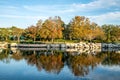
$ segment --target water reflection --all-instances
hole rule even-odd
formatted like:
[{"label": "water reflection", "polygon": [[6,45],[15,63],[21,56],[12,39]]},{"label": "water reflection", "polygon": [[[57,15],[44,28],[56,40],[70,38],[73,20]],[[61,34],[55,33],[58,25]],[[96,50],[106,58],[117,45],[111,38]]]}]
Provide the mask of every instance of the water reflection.
[{"label": "water reflection", "polygon": [[103,65],[120,65],[120,53],[112,52],[104,52],[104,54],[107,54],[105,58],[102,62]]},{"label": "water reflection", "polygon": [[89,74],[91,70],[92,72],[97,66],[101,64],[103,65],[107,65],[111,66],[115,65],[119,66],[120,64],[120,53],[114,52],[116,51],[112,52],[98,52],[95,54],[86,54],[85,52],[80,54],[79,55],[79,51],[78,53],[66,51],[56,50],[28,50],[12,49],[3,49],[0,53],[0,61],[3,61],[5,63],[9,63],[10,59],[15,59],[13,60],[19,61],[24,59],[27,63],[27,64],[33,66],[37,66],[35,67],[39,70],[38,71],[44,70],[49,73],[59,74],[63,68],[64,66],[68,66],[69,70],[75,75],[73,76],[85,76]]}]

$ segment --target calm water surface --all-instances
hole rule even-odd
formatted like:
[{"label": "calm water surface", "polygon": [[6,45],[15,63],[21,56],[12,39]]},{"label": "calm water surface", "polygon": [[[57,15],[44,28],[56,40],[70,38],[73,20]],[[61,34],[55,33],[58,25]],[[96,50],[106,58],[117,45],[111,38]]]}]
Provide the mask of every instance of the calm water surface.
[{"label": "calm water surface", "polygon": [[35,50],[22,50],[16,49],[18,50],[5,49],[1,49],[0,52],[0,80],[120,80],[120,54],[117,50],[117,52],[107,52],[109,51],[103,52],[99,52],[89,53],[85,52],[83,53],[60,51],[62,50]]}]

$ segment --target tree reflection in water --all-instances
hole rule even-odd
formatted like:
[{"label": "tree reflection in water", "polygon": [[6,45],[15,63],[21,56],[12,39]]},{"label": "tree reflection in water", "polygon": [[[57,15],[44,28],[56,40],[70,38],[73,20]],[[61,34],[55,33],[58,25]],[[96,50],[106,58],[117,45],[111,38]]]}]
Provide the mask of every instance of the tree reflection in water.
[{"label": "tree reflection in water", "polygon": [[120,53],[112,52],[105,52],[103,53],[107,55],[103,61],[102,64],[105,65],[120,65]]},{"label": "tree reflection in water", "polygon": [[[58,51],[52,50],[54,51],[22,51],[18,50],[15,52],[14,52],[9,49],[5,50],[3,50],[0,54],[0,61],[2,61],[6,63],[10,62],[9,61],[9,59],[13,59],[17,61],[22,60],[22,59],[26,60],[27,64],[32,66],[36,66],[39,71],[41,71],[43,69],[47,72],[52,73],[59,74],[62,68],[66,65],[68,66],[72,73],[76,76],[84,76],[88,74],[89,74],[90,71],[94,70],[95,67],[98,67],[96,66],[100,64],[107,65],[120,65],[120,53],[112,52],[100,52],[94,55],[92,54],[86,54],[82,53],[84,54],[75,55],[71,55],[71,53],[67,52]],[[11,53],[13,54],[10,54]]]},{"label": "tree reflection in water", "polygon": [[70,56],[68,62],[69,65],[68,65],[70,69],[71,69],[75,76],[84,76],[88,74],[90,70],[91,69],[89,68],[94,69],[95,65],[96,66],[100,63],[102,59],[101,58],[94,55],[88,54],[80,54],[82,55],[74,56]]},{"label": "tree reflection in water", "polygon": [[62,67],[63,67],[62,54],[54,51],[54,53],[52,50],[50,54],[43,54],[46,52],[42,52],[42,54],[39,54],[39,52],[34,52],[33,50],[30,54],[30,51],[29,54],[27,54],[23,52],[23,56],[25,60],[26,60],[28,64],[33,65],[35,65],[38,69],[39,71],[43,69],[47,71],[47,72],[58,73],[59,73]]},{"label": "tree reflection in water", "polygon": [[1,53],[0,51],[0,61],[3,61],[5,63],[9,63],[10,61],[9,54],[10,56],[11,50],[9,49],[3,49]]}]

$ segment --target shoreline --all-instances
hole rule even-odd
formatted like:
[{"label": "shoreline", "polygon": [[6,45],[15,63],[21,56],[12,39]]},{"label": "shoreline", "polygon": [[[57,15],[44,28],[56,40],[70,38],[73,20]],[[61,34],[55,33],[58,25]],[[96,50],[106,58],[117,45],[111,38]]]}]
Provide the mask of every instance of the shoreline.
[{"label": "shoreline", "polygon": [[10,49],[14,51],[12,52],[16,52],[16,50],[19,50],[17,49],[24,51],[24,50],[27,51],[36,51],[47,50],[45,51],[53,50],[57,50],[71,52],[77,53],[75,52],[84,53],[91,53],[95,54],[93,53],[98,52],[106,51],[104,52],[109,51],[120,51],[120,42],[119,44],[115,44],[109,43],[110,44],[106,43],[87,43],[83,42],[77,43],[61,43],[63,44],[57,43],[53,43],[49,44],[51,43],[41,44],[24,44],[10,43],[6,43],[6,41],[3,45],[3,43],[1,44],[0,42],[0,49]]},{"label": "shoreline", "polygon": [[25,48],[23,47],[32,48],[91,48],[89,49],[93,48],[92,49],[107,48],[120,48],[120,43],[115,44],[113,43],[90,43],[86,42],[72,43],[47,43],[33,44],[27,44],[15,43],[1,42],[0,43],[0,48],[3,47],[7,48],[12,47],[19,47],[17,48],[21,47]]}]

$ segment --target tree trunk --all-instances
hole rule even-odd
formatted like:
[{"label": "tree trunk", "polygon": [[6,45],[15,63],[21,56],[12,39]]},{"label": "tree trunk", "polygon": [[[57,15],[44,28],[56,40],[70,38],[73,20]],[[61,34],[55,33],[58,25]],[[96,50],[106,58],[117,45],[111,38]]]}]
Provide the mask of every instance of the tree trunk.
[{"label": "tree trunk", "polygon": [[34,37],[34,42],[35,44],[36,37]]},{"label": "tree trunk", "polygon": [[54,40],[54,39],[52,38],[51,40],[53,44]]},{"label": "tree trunk", "polygon": [[17,37],[18,43],[20,42],[20,36]]},{"label": "tree trunk", "polygon": [[72,40],[72,38],[73,37],[69,36],[69,39]]},{"label": "tree trunk", "polygon": [[5,39],[7,42],[8,39],[6,35]]},{"label": "tree trunk", "polygon": [[81,42],[81,38],[79,38],[79,42]]},{"label": "tree trunk", "polygon": [[33,54],[36,55],[36,51],[34,49]]}]

